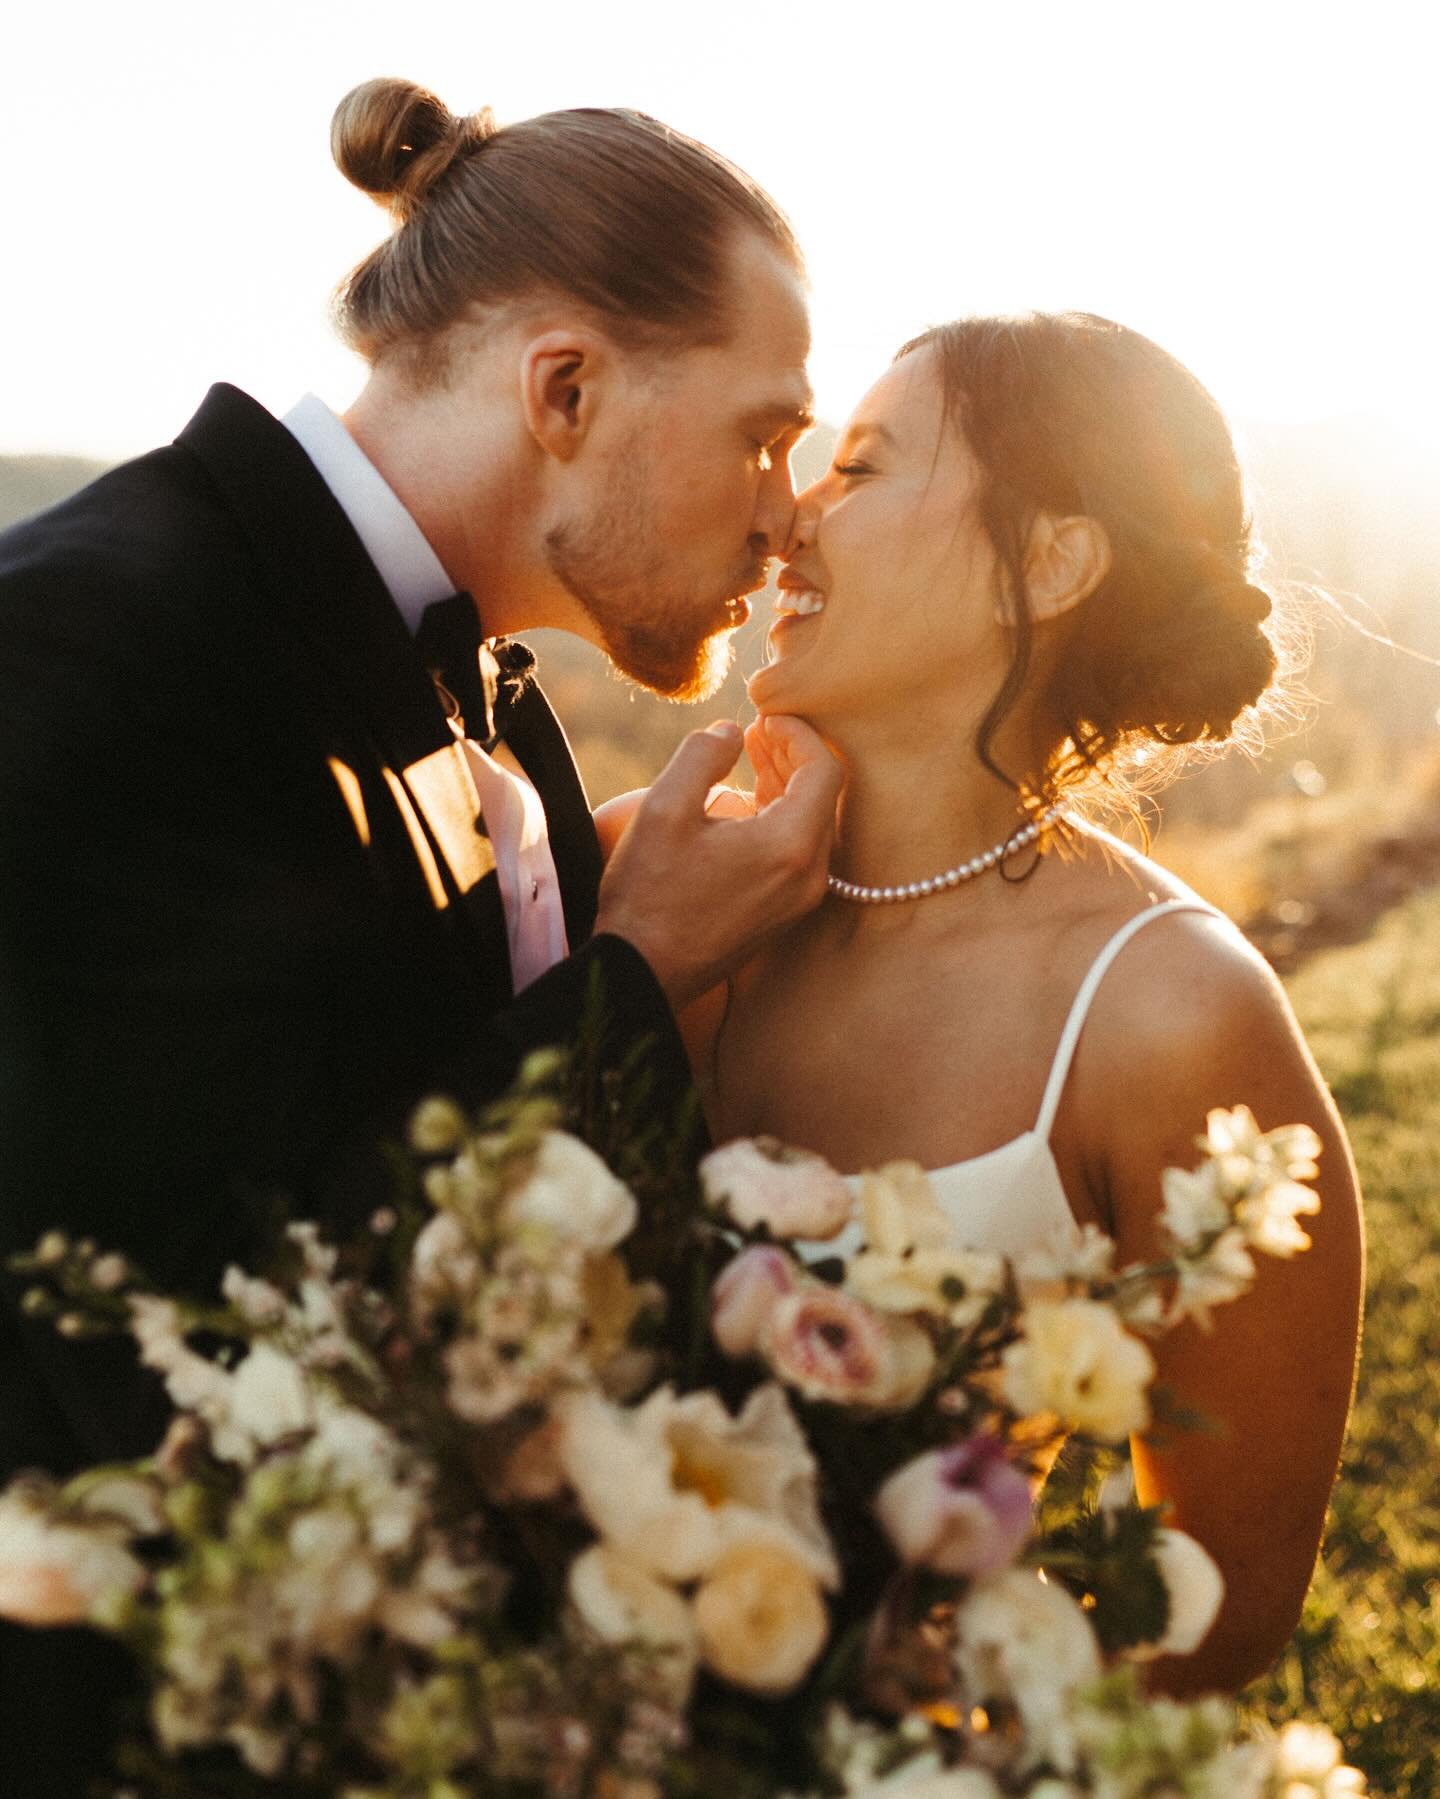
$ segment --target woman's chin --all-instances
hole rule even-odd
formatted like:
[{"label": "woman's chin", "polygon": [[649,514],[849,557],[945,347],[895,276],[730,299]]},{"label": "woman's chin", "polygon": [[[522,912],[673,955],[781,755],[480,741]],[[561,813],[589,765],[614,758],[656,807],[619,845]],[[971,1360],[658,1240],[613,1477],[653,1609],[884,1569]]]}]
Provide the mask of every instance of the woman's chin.
[{"label": "woman's chin", "polygon": [[805,683],[792,679],[782,660],[777,660],[762,665],[746,682],[747,696],[760,714],[798,713],[805,697]]}]

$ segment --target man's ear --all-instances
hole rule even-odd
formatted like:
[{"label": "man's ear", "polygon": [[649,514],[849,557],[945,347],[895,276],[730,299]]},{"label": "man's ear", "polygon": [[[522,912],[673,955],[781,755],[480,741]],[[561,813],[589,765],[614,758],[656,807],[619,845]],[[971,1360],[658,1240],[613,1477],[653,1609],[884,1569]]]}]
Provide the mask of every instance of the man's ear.
[{"label": "man's ear", "polygon": [[521,354],[521,404],[527,428],[543,452],[565,462],[574,457],[590,430],[614,370],[614,353],[599,334],[581,329],[555,329],[528,340]]},{"label": "man's ear", "polygon": [[1042,513],[1033,524],[1025,560],[1026,587],[1032,616],[1036,621],[1058,619],[1090,595],[1107,575],[1112,563],[1111,545],[1104,527],[1094,519],[1081,515],[1059,518]]}]

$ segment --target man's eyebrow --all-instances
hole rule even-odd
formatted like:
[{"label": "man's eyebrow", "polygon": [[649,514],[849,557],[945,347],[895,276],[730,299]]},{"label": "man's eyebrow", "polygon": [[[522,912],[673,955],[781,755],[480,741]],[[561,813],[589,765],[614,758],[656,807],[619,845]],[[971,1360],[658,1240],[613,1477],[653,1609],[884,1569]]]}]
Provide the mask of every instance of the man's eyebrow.
[{"label": "man's eyebrow", "polygon": [[798,431],[806,431],[814,427],[816,420],[811,404],[807,401],[799,402],[780,401],[758,407],[749,415],[749,422],[758,426],[763,425]]}]

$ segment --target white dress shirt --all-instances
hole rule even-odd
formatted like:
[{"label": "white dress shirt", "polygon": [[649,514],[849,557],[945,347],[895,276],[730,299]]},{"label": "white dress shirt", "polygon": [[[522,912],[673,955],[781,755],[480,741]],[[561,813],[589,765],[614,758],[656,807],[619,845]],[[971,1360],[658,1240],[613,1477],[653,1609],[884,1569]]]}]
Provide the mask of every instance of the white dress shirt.
[{"label": "white dress shirt", "polygon": [[[333,411],[318,396],[306,395],[281,421],[301,445],[351,524],[413,635],[426,608],[455,589],[415,520]],[[568,953],[561,897],[542,803],[530,782],[507,768],[462,734],[458,724],[495,858],[508,935],[514,989],[518,993]]]}]

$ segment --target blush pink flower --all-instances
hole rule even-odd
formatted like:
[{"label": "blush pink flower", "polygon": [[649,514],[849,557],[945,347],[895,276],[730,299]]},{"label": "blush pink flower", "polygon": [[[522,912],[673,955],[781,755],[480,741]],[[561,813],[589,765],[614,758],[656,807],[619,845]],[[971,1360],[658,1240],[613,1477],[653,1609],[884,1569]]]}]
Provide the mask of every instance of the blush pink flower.
[{"label": "blush pink flower", "polygon": [[772,1137],[738,1139],[708,1154],[701,1163],[699,1172],[705,1195],[711,1202],[723,1206],[740,1229],[767,1228],[773,1237],[784,1239],[828,1240],[838,1234],[850,1219],[854,1201],[843,1178],[820,1156],[788,1147]]},{"label": "blush pink flower", "polygon": [[904,1409],[920,1396],[935,1370],[934,1346],[923,1328],[908,1318],[885,1318],[842,1291],[812,1281],[777,1300],[760,1346],[777,1377],[809,1398],[888,1409]]},{"label": "blush pink flower", "polygon": [[799,1271],[796,1263],[779,1248],[755,1245],[742,1251],[722,1271],[711,1292],[711,1324],[714,1337],[725,1354],[738,1358],[750,1355],[761,1347],[778,1300],[796,1290]]},{"label": "blush pink flower", "polygon": [[1002,1442],[991,1436],[978,1436],[956,1446],[927,1453],[904,1465],[883,1484],[874,1502],[878,1516],[902,1560],[947,1574],[978,1577],[997,1572],[1012,1562],[1028,1538],[1033,1518],[1029,1482],[1008,1460]]}]

